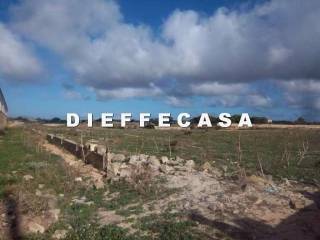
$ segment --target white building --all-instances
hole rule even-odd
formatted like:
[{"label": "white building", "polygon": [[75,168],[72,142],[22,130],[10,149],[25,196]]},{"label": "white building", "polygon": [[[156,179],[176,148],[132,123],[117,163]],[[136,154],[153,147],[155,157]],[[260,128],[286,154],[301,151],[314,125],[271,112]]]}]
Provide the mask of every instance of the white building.
[{"label": "white building", "polygon": [[0,131],[4,129],[7,123],[7,117],[8,109],[5,99],[1,90],[1,87],[0,90]]}]

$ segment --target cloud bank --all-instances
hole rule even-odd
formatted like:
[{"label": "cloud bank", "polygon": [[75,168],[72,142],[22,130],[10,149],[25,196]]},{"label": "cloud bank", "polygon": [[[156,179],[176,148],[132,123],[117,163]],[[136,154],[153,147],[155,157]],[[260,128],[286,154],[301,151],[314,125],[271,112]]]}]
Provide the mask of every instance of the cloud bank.
[{"label": "cloud bank", "polygon": [[22,81],[27,82],[36,80],[43,72],[42,66],[40,62],[28,47],[20,39],[9,30],[0,22],[0,78],[2,77],[11,81],[18,82]]},{"label": "cloud bank", "polygon": [[[168,103],[177,106],[181,106],[189,102],[188,97],[197,96],[207,98],[212,105],[235,106],[242,105],[263,108],[272,106],[273,102],[272,98],[255,86],[260,82],[272,80],[281,91],[288,106],[306,109],[318,109],[320,102],[320,93],[318,89],[320,74],[319,62],[320,58],[320,27],[319,23],[320,5],[319,0],[274,0],[261,3],[249,9],[240,8],[236,9],[220,8],[208,16],[191,10],[187,11],[175,10],[162,24],[160,34],[147,25],[134,25],[125,21],[117,3],[113,1],[93,0],[59,0],[55,1],[45,0],[23,0],[10,8],[10,20],[7,27],[0,25],[0,38],[4,38],[11,45],[8,49],[0,42],[0,72],[8,79],[25,81],[20,76],[36,76],[42,71],[40,61],[27,49],[19,38],[23,38],[40,46],[51,50],[60,57],[67,69],[71,71],[76,82],[92,89],[100,100],[114,98],[149,97],[166,97]],[[12,64],[7,67],[2,54],[10,55]],[[305,94],[311,94],[311,97],[305,98]]]}]

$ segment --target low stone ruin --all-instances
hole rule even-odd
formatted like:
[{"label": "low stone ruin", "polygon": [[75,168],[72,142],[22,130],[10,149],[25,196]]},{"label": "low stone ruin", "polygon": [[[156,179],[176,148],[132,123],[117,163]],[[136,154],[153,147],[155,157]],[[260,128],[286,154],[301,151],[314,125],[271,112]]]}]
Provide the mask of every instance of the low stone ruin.
[{"label": "low stone ruin", "polygon": [[125,178],[129,179],[138,171],[142,169],[149,169],[154,176],[162,173],[165,174],[172,174],[177,171],[185,171],[189,172],[193,170],[195,166],[194,160],[185,160],[179,157],[169,158],[166,156],[159,157],[152,155],[140,154],[127,156],[123,154],[118,154],[109,152],[106,146],[101,145],[95,141],[90,141],[85,144],[79,144],[71,140],[65,139],[64,137],[52,134],[48,134],[47,137],[48,142],[54,145],[61,147],[78,158],[100,170],[107,172],[107,175],[114,178]]},{"label": "low stone ruin", "polygon": [[193,171],[195,164],[193,160],[185,160],[179,157],[174,158],[170,158],[163,156],[159,158],[153,155],[147,155],[143,154],[133,155],[127,157],[122,154],[118,154],[108,153],[108,167],[107,172],[112,176],[116,177],[129,179],[142,170],[148,169],[152,174],[154,176],[161,174],[173,174],[178,171],[190,172]]}]

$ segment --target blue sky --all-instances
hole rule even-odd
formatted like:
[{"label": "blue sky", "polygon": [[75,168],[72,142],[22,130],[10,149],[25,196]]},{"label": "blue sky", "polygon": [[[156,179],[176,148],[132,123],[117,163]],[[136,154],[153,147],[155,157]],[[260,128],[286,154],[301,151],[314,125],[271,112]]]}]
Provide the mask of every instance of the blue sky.
[{"label": "blue sky", "polygon": [[320,57],[320,47],[318,42],[320,31],[317,21],[320,17],[320,3],[316,0],[311,0],[302,5],[300,0],[265,1],[195,0],[158,1],[154,0],[125,1],[89,0],[52,1],[48,0],[24,0],[16,1],[2,0],[0,4],[0,86],[7,100],[10,116],[44,117],[49,118],[56,116],[64,118],[67,112],[76,112],[82,115],[91,111],[98,117],[100,112],[131,112],[135,114],[142,112],[150,112],[155,115],[159,112],[170,112],[174,115],[180,112],[188,112],[194,116],[204,111],[216,114],[223,112],[237,113],[248,112],[253,115],[261,115],[277,119],[294,119],[300,116],[316,120],[320,120],[320,71],[316,64]]}]

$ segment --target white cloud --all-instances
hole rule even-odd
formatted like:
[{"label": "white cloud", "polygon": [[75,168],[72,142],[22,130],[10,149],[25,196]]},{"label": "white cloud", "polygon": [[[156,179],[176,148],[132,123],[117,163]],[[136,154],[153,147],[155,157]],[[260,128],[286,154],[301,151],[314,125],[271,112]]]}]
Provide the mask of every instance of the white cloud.
[{"label": "white cloud", "polygon": [[21,41],[19,37],[15,35],[9,30],[0,22],[0,78],[2,78],[6,81],[24,82],[27,81],[39,81],[40,76],[43,72],[43,69],[40,63],[34,55],[25,44]]},{"label": "white cloud", "polygon": [[79,82],[92,86],[98,89],[131,87],[135,86],[139,88],[154,82],[166,79],[175,79],[184,83],[189,82],[217,81],[222,82],[246,82],[269,78],[286,79],[297,78],[306,76],[318,78],[320,74],[315,62],[320,56],[318,39],[320,38],[320,31],[316,23],[320,12],[320,3],[316,0],[311,0],[303,4],[298,0],[271,1],[257,6],[247,11],[230,10],[223,8],[218,9],[212,16],[204,17],[194,11],[175,11],[165,21],[160,36],[155,36],[149,27],[142,25],[135,26],[124,22],[122,15],[117,4],[113,1],[87,0],[78,1],[74,0],[66,1],[32,0],[23,2],[12,9],[13,16],[12,27],[27,37],[53,49],[64,56],[66,64],[74,71]]},{"label": "white cloud", "polygon": [[222,84],[218,82],[208,82],[210,83],[196,84],[191,84],[191,90],[194,94],[199,95],[207,95],[212,96],[216,95],[235,94],[242,94],[248,92],[249,88],[248,84],[239,83],[223,84]]},{"label": "white cloud", "polygon": [[250,87],[250,84],[246,83],[232,83],[222,84],[218,82],[211,82],[213,83],[193,84],[191,86],[191,92],[195,95],[201,96],[205,96],[209,97],[208,104],[216,106],[230,107],[241,106],[249,106],[258,108],[265,107],[269,107],[272,105],[272,101],[270,97],[263,95]]},{"label": "white cloud", "polygon": [[221,95],[209,98],[208,101],[209,105],[213,106],[226,107],[244,107],[263,108],[267,108],[272,106],[272,100],[268,97],[261,94],[255,93],[250,93],[246,94],[239,94]]},{"label": "white cloud", "polygon": [[282,90],[284,94],[284,99],[289,107],[294,108],[298,110],[302,116],[312,119],[319,118],[320,104],[320,81],[312,79],[299,79],[293,80],[287,82],[283,82],[277,83]]},{"label": "white cloud", "polygon": [[254,107],[270,107],[272,105],[272,101],[270,97],[265,96],[257,94],[247,95],[247,105]]},{"label": "white cloud", "polygon": [[194,11],[175,10],[164,22],[160,32],[156,33],[147,25],[133,25],[125,22],[117,2],[98,0],[27,0],[22,0],[11,9],[10,28],[27,39],[52,50],[62,57],[64,64],[74,74],[74,78],[78,83],[91,87],[100,99],[138,97],[151,97],[166,96],[169,103],[179,105],[187,95],[205,96],[211,98],[219,95],[218,103],[228,106],[233,106],[246,96],[245,103],[250,106],[268,107],[272,103],[271,98],[250,87],[254,82],[272,79],[288,84],[287,89],[294,79],[314,79],[314,83],[318,82],[320,77],[319,61],[320,57],[319,41],[320,37],[320,28],[318,22],[320,14],[320,2],[316,0],[301,1],[297,0],[273,0],[258,4],[254,8],[243,10],[220,8],[210,16],[204,16]]},{"label": "white cloud", "polygon": [[68,100],[82,100],[83,98],[83,96],[81,95],[82,94],[74,90],[64,90],[63,93],[63,97]]},{"label": "white cloud", "polygon": [[191,103],[189,99],[185,98],[181,98],[173,96],[167,96],[166,99],[166,103],[172,106],[177,107],[182,107],[191,106]]},{"label": "white cloud", "polygon": [[84,50],[82,47],[89,47],[85,44],[89,44],[91,39],[100,38],[108,31],[118,24],[122,17],[119,11],[118,5],[111,1],[95,0],[79,0],[57,0],[53,1],[47,0],[24,0],[12,6],[10,10],[12,21],[11,27],[22,34],[31,39],[64,54],[66,56],[74,52],[80,52]]},{"label": "white cloud", "polygon": [[314,105],[316,110],[320,111],[320,97],[319,97],[315,100],[315,104]]},{"label": "white cloud", "polygon": [[281,82],[280,85],[281,86],[287,91],[289,92],[300,93],[315,93],[320,95],[320,82],[319,80],[311,79],[295,79],[297,80],[293,80],[285,82]]},{"label": "white cloud", "polygon": [[119,99],[135,98],[150,97],[158,97],[164,94],[163,93],[159,88],[152,86],[148,87],[150,88],[133,88],[127,87],[118,89],[108,90],[100,89],[96,89],[96,91],[98,99],[102,100]]}]

